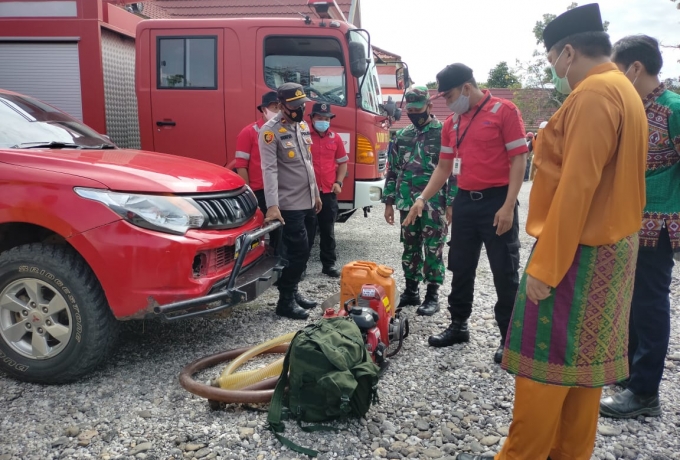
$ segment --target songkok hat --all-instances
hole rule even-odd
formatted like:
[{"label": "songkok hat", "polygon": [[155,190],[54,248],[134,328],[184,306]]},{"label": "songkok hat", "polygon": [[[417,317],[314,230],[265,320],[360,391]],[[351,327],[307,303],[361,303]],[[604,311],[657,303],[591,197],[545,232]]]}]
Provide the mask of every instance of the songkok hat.
[{"label": "songkok hat", "polygon": [[604,32],[600,11],[599,4],[592,3],[569,10],[557,17],[546,26],[543,32],[543,38],[546,49],[549,52],[556,43],[563,39],[575,34],[589,32]]}]

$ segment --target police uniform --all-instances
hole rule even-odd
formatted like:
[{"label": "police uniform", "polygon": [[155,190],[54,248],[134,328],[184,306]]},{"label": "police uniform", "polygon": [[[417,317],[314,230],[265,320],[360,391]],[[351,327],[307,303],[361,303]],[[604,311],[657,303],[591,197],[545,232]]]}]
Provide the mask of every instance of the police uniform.
[{"label": "police uniform", "polygon": [[[282,230],[282,244],[286,249],[286,256],[288,263],[277,282],[280,295],[276,310],[279,315],[303,320],[309,316],[305,309],[314,308],[317,304],[306,299],[298,293],[298,284],[305,269],[309,255],[309,239],[313,241],[316,228],[315,202],[319,197],[319,191],[316,183],[311,156],[312,139],[307,123],[302,120],[302,115],[289,111],[299,118],[300,122],[290,121],[284,114],[285,107],[280,113],[266,123],[260,130],[259,141],[265,196],[267,208],[277,205],[285,223]],[[277,95],[280,102],[290,108],[304,108],[304,103],[308,101],[301,85],[286,82],[277,89]]]}]

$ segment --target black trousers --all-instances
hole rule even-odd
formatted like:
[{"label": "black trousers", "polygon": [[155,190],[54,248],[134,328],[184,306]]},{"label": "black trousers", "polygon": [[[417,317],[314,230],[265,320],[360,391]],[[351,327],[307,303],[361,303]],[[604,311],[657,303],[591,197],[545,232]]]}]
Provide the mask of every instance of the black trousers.
[{"label": "black trousers", "polygon": [[290,211],[281,210],[281,214],[285,222],[282,228],[282,242],[285,247],[285,257],[288,263],[282,272],[281,276],[278,281],[278,288],[281,295],[291,295],[297,291],[298,284],[305,269],[308,261],[310,250],[309,241],[314,239],[316,228],[316,214],[314,209]]},{"label": "black trousers", "polygon": [[629,347],[630,381],[628,388],[637,395],[652,395],[658,393],[664,369],[670,334],[670,288],[674,263],[672,247],[667,229],[662,229],[657,248],[640,248],[638,255],[633,296],[631,307],[630,322]]},{"label": "black trousers", "polygon": [[470,192],[460,189],[453,203],[451,237],[447,268],[452,272],[451,293],[448,299],[452,319],[466,320],[471,316],[474,293],[474,283],[482,246],[486,248],[497,296],[494,312],[504,344],[519,284],[519,254],[520,244],[519,237],[518,204],[515,205],[513,227],[501,236],[496,235],[496,229],[493,225],[495,215],[504,203],[507,195],[507,187],[497,187],[475,192]]},{"label": "black trousers", "polygon": [[[281,234],[282,230],[280,228],[273,231],[269,233],[269,246],[276,252],[279,248],[281,238]],[[265,197],[265,193],[263,189],[254,191],[258,202],[258,206],[264,215],[266,216],[267,211],[267,207]]]},{"label": "black trousers", "polygon": [[[320,242],[320,258],[323,268],[329,268],[334,266],[337,260],[336,249],[336,243],[334,231],[334,227],[338,211],[337,195],[333,193],[323,193],[320,195],[322,202],[322,209],[317,215],[317,219],[319,228]],[[309,240],[310,246],[310,250],[314,243],[314,237]]]}]

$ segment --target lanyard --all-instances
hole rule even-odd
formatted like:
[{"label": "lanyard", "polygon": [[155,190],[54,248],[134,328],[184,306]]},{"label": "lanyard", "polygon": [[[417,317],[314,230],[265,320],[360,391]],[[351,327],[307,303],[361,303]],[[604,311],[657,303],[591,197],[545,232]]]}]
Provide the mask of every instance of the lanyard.
[{"label": "lanyard", "polygon": [[489,94],[479,106],[475,112],[463,133],[462,138],[461,136],[459,140],[459,128],[462,120],[462,116],[460,114],[459,116],[455,131],[456,133],[456,145],[457,151],[462,143],[472,122],[487,102],[490,100],[491,94]]}]

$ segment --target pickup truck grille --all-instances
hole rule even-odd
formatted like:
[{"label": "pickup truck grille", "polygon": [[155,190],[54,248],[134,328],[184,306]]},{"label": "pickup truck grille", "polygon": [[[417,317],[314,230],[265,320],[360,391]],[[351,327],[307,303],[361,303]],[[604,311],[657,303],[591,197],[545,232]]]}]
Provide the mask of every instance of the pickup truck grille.
[{"label": "pickup truck grille", "polygon": [[241,226],[253,216],[258,208],[258,203],[254,194],[250,188],[245,187],[236,191],[215,194],[190,196],[201,210],[206,218],[205,222],[202,228],[207,229],[226,229]]},{"label": "pickup truck grille", "polygon": [[378,171],[381,172],[385,171],[388,157],[388,155],[387,151],[379,151],[378,154]]}]

